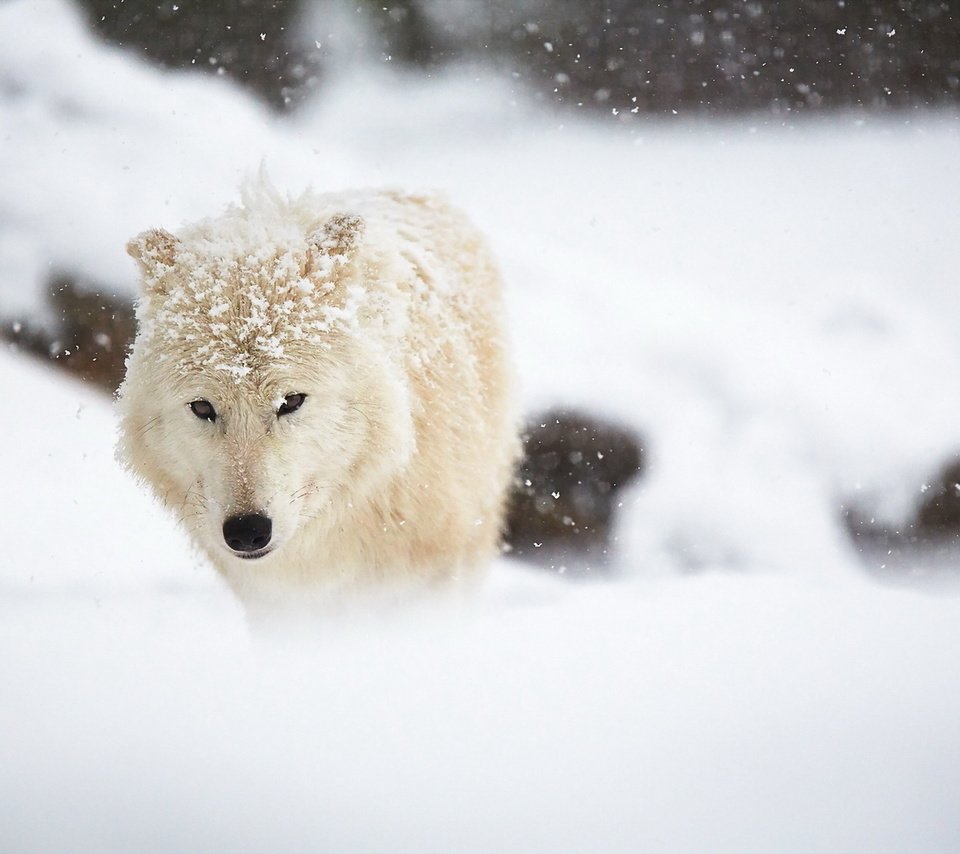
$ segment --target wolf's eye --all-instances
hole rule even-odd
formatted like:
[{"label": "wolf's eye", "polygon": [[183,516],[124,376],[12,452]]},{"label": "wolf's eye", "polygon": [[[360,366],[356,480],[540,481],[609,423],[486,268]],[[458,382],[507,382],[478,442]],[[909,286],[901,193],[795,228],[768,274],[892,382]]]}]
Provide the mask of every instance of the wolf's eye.
[{"label": "wolf's eye", "polygon": [[204,399],[199,399],[190,403],[189,406],[195,416],[201,419],[213,422],[216,421],[217,415],[216,410],[210,402]]},{"label": "wolf's eye", "polygon": [[307,395],[300,393],[286,395],[283,402],[279,407],[277,411],[278,417],[294,412],[302,406]]}]

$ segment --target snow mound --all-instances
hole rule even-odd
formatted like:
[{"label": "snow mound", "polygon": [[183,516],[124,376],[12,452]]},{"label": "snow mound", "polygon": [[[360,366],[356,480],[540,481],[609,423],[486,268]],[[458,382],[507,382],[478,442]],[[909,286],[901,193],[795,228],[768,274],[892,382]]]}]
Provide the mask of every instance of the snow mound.
[{"label": "snow mound", "polygon": [[400,613],[353,610],[313,628],[254,642],[230,594],[196,560],[172,522],[111,464],[112,417],[104,402],[18,359],[0,354],[7,439],[0,448],[0,468],[18,495],[3,511],[15,542],[6,544],[0,586],[0,677],[9,688],[0,704],[0,837],[11,850],[346,850],[719,851],[952,850],[960,843],[954,818],[960,786],[954,651],[960,643],[960,600],[885,589],[843,574],[830,579],[724,574],[570,585],[502,563],[475,602],[425,604]]}]

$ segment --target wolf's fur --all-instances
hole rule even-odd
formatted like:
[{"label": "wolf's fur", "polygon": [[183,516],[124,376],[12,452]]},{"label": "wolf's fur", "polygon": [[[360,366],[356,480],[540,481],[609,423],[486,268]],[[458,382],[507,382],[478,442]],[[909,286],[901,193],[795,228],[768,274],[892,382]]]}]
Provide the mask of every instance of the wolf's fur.
[{"label": "wolf's fur", "polygon": [[[142,269],[143,294],[138,307],[139,330],[120,392],[122,458],[181,519],[242,600],[255,607],[277,599],[325,597],[330,591],[460,576],[490,560],[501,537],[504,497],[518,449],[505,349],[499,276],[481,238],[465,219],[438,198],[381,192],[284,198],[265,185],[246,190],[243,204],[173,235],[158,229],[138,236],[127,247]],[[273,519],[273,552],[254,560],[240,559],[226,546],[221,528],[227,516],[259,512]],[[200,420],[188,406],[197,399],[209,400],[219,413],[216,422]],[[278,418],[278,404],[294,392],[308,395],[301,409]]]}]

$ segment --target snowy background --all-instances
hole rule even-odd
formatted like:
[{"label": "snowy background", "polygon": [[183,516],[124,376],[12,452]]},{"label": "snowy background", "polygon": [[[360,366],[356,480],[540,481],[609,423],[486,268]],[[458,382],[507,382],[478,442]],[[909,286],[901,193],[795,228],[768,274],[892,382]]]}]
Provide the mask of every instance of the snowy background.
[{"label": "snowy background", "polygon": [[960,607],[956,552],[862,553],[842,522],[847,505],[896,527],[911,516],[941,469],[960,449],[960,290],[957,279],[960,119],[951,112],[845,113],[799,122],[758,117],[605,120],[546,110],[493,70],[461,65],[427,77],[349,62],[301,110],[279,117],[227,80],[159,70],[95,39],[63,0],[9,0],[0,10],[0,315],[42,316],[50,270],[67,270],[132,295],[135,271],[122,246],[134,232],[215,213],[264,161],[277,185],[292,192],[363,185],[442,188],[486,230],[503,267],[525,410],[571,404],[625,423],[643,438],[649,469],[622,499],[616,557],[607,574],[574,583],[504,559],[472,603],[423,603],[396,614],[353,609],[286,637],[253,638],[234,600],[174,525],[113,462],[114,418],[108,398],[9,348],[0,350],[0,519],[0,849],[7,851],[615,851],[960,851]]}]

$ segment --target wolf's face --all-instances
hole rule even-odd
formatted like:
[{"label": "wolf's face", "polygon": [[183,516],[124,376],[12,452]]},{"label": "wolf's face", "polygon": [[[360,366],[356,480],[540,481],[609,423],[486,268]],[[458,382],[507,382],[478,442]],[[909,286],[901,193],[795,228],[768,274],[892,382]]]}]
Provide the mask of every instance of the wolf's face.
[{"label": "wolf's face", "polygon": [[151,483],[209,552],[241,560],[265,557],[290,541],[309,520],[335,526],[334,508],[344,506],[343,497],[362,493],[393,473],[396,461],[393,455],[370,451],[405,445],[403,418],[396,392],[377,378],[380,371],[348,366],[326,354],[316,352],[300,371],[286,361],[238,382],[228,377],[218,382],[209,373],[157,379],[135,407],[127,408],[126,425],[128,454],[136,471]]},{"label": "wolf's face", "polygon": [[339,215],[311,233],[304,233],[293,251],[281,252],[269,246],[232,254],[211,250],[209,238],[190,244],[164,232],[148,232],[130,245],[144,272],[144,298],[139,309],[141,326],[121,392],[123,454],[128,465],[175,511],[217,563],[266,558],[288,545],[306,523],[332,530],[353,497],[367,496],[394,473],[412,454],[414,432],[402,369],[372,337],[354,334],[365,312],[352,255],[363,222]]}]

